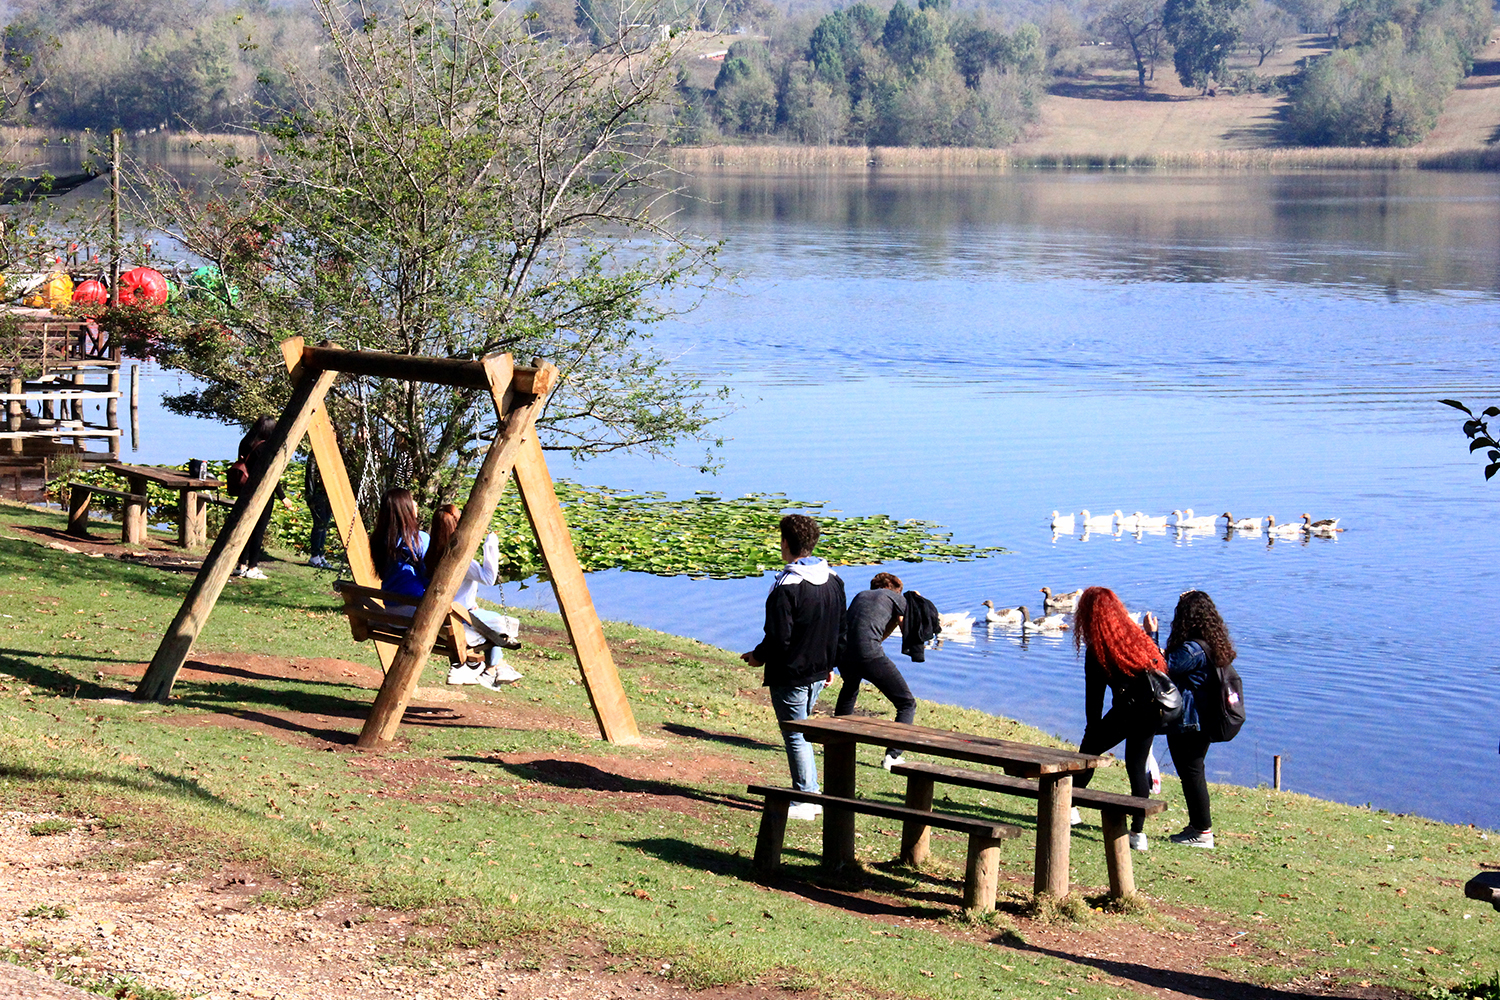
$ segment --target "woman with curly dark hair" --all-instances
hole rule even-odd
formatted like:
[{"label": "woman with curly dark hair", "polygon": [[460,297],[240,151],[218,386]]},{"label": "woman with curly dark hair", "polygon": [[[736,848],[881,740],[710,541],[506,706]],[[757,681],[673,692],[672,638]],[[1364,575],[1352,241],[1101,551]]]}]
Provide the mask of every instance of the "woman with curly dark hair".
[{"label": "woman with curly dark hair", "polygon": [[[1202,731],[1198,708],[1198,695],[1221,668],[1233,662],[1236,652],[1224,622],[1213,601],[1205,592],[1193,590],[1182,594],[1176,607],[1169,638],[1165,648],[1168,673],[1183,695],[1182,718],[1168,731],[1167,738],[1173,762],[1181,780],[1189,817],[1187,827],[1169,838],[1173,843],[1209,849],[1214,847],[1210,807],[1205,768],[1206,753],[1211,741]],[[1156,632],[1156,619],[1148,614],[1145,624],[1152,632]]]},{"label": "woman with curly dark hair", "polygon": [[[1124,741],[1126,770],[1133,796],[1149,797],[1152,784],[1147,765],[1158,721],[1154,713],[1131,697],[1146,671],[1166,672],[1164,657],[1153,639],[1129,615],[1116,593],[1104,587],[1088,587],[1080,597],[1075,614],[1075,645],[1085,651],[1086,727],[1078,752],[1086,754],[1102,754]],[[1128,841],[1132,849],[1143,851],[1148,849],[1143,812],[1134,815]],[[1087,770],[1075,779],[1076,787],[1087,787],[1093,773]],[[1101,715],[1105,687],[1112,691],[1110,711]]]}]

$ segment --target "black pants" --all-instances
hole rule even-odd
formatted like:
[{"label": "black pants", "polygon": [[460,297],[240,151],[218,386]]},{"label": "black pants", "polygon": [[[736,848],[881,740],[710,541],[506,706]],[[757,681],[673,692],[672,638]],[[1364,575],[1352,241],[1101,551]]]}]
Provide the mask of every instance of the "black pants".
[{"label": "black pants", "polygon": [[248,567],[255,567],[265,555],[262,548],[263,540],[274,512],[276,500],[274,496],[267,504],[245,546],[240,561]]},{"label": "black pants", "polygon": [[1189,817],[1189,825],[1193,830],[1212,830],[1209,794],[1206,781],[1205,760],[1210,741],[1197,730],[1178,733],[1169,733],[1167,739],[1173,763],[1180,778]]},{"label": "black pants", "polygon": [[[869,680],[896,708],[896,722],[909,724],[913,722],[917,702],[896,665],[882,653],[878,658],[860,658],[851,656],[840,665],[839,671],[843,681],[835,707],[835,716],[851,715],[855,707],[862,680]],[[899,755],[900,751],[888,747],[887,754]]]},{"label": "black pants", "polygon": [[[1099,721],[1087,726],[1079,748],[1080,753],[1094,755],[1109,751],[1124,740],[1126,749],[1125,762],[1132,795],[1150,797],[1151,781],[1147,768],[1147,762],[1154,740],[1154,725],[1142,722],[1122,708],[1113,707]],[[1085,771],[1074,778],[1075,787],[1086,788],[1093,777],[1093,771]],[[1141,833],[1144,829],[1144,815],[1137,813],[1132,820],[1132,832]]]}]

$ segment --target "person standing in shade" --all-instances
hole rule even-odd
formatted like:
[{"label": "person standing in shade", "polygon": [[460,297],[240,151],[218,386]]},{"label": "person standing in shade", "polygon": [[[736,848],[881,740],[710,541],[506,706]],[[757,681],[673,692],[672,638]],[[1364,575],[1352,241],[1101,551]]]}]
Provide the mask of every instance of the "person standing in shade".
[{"label": "person standing in shade", "polygon": [[[796,514],[783,517],[780,522],[781,552],[786,566],[776,577],[765,604],[764,638],[753,651],[742,654],[741,659],[752,667],[764,667],[762,684],[768,688],[778,722],[807,719],[840,659],[845,642],[845,593],[842,581],[825,560],[812,555],[821,532],[814,518]],[[794,790],[815,793],[819,791],[813,748],[800,733],[783,733]],[[791,802],[787,816],[801,820],[814,820],[823,810],[817,803]]]},{"label": "person standing in shade", "polygon": [[[270,438],[275,434],[277,423],[275,418],[264,414],[253,423],[240,442],[237,459],[244,464],[248,477],[242,489],[247,489],[266,472],[271,459]],[[279,484],[262,512],[243,550],[241,560],[233,575],[237,577],[262,580],[268,577],[258,566],[267,556],[262,546],[277,501],[284,495]]]},{"label": "person standing in shade", "polygon": [[333,520],[333,514],[326,490],[314,457],[309,453],[304,469],[304,496],[312,521],[310,532],[308,565],[316,568],[329,569],[331,565],[326,558],[326,543],[328,532]]},{"label": "person standing in shade", "polygon": [[[872,578],[869,589],[854,596],[847,613],[847,647],[838,668],[843,680],[835,708],[835,716],[851,715],[854,709],[863,680],[869,680],[895,706],[897,723],[913,723],[917,703],[900,671],[885,653],[882,644],[902,622],[906,607],[901,580],[893,574],[882,572]],[[902,759],[902,750],[888,747],[882,765],[887,771]]]},{"label": "person standing in shade", "polygon": [[[1177,604],[1165,653],[1168,674],[1182,693],[1184,710],[1181,718],[1167,733],[1168,747],[1181,782],[1188,813],[1188,825],[1179,833],[1168,838],[1175,844],[1210,849],[1215,848],[1205,766],[1206,754],[1211,741],[1201,725],[1200,711],[1204,688],[1220,669],[1232,663],[1237,654],[1224,622],[1212,599],[1204,592],[1193,590],[1182,593]],[[1156,617],[1148,613],[1144,625],[1155,634],[1157,627]]]}]

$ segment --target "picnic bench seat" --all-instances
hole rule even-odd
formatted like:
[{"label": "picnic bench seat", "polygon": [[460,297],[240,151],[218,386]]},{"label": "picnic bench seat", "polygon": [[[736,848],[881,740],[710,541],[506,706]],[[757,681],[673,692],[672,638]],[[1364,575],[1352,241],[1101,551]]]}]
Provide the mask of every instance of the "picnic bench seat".
[{"label": "picnic bench seat", "polygon": [[1465,886],[1465,897],[1489,903],[1497,910],[1500,910],[1500,871],[1482,871],[1469,880]]},{"label": "picnic bench seat", "polygon": [[[343,597],[345,614],[349,621],[352,638],[358,642],[373,640],[399,644],[405,637],[411,625],[414,610],[421,598],[359,586],[348,581],[337,580],[333,587]],[[496,631],[461,605],[453,601],[434,644],[433,652],[446,654],[453,665],[485,661],[484,651],[493,646],[510,649],[520,648],[519,640]],[[469,648],[465,625],[483,636],[484,640],[479,650]],[[390,610],[394,608],[411,608],[406,612]]]},{"label": "picnic bench seat", "polygon": [[[1120,898],[1134,892],[1133,867],[1128,840],[1129,820],[1138,815],[1150,816],[1166,809],[1164,801],[1125,794],[1075,787],[1071,793],[1074,807],[1100,809],[1111,897]],[[906,803],[919,817],[932,806],[934,786],[936,782],[1035,799],[1040,795],[1037,782],[996,772],[984,772],[948,765],[924,763],[905,763],[893,766],[890,773],[908,778]],[[902,854],[918,864],[927,854],[928,829],[917,818],[908,822],[903,830]]]},{"label": "picnic bench seat", "polygon": [[907,822],[920,820],[923,824],[969,834],[963,901],[965,909],[994,910],[997,889],[1000,841],[1019,836],[1022,831],[1008,824],[913,809],[904,806],[761,785],[749,785],[747,791],[766,799],[754,857],[754,867],[759,873],[770,874],[779,868],[790,804],[792,800]]},{"label": "picnic bench seat", "polygon": [[85,539],[91,537],[88,533],[88,520],[93,496],[106,496],[119,500],[127,506],[139,506],[143,512],[148,499],[144,493],[133,493],[106,488],[76,481],[71,481],[67,484],[69,489],[69,516],[66,534]]}]

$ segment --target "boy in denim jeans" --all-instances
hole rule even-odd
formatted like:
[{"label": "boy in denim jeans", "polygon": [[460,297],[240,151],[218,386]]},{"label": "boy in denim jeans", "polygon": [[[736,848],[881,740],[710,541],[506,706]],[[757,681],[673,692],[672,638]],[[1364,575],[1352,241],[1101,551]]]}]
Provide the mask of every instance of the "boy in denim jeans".
[{"label": "boy in denim jeans", "polygon": [[[846,641],[844,584],[825,560],[811,555],[821,533],[814,518],[796,514],[783,517],[780,523],[782,557],[787,566],[777,575],[766,601],[765,636],[760,645],[740,658],[753,667],[764,667],[763,684],[768,688],[778,722],[808,718],[841,656]],[[819,792],[813,748],[800,733],[783,733],[794,790]],[[792,802],[787,816],[810,821],[823,811],[816,803]]]}]

